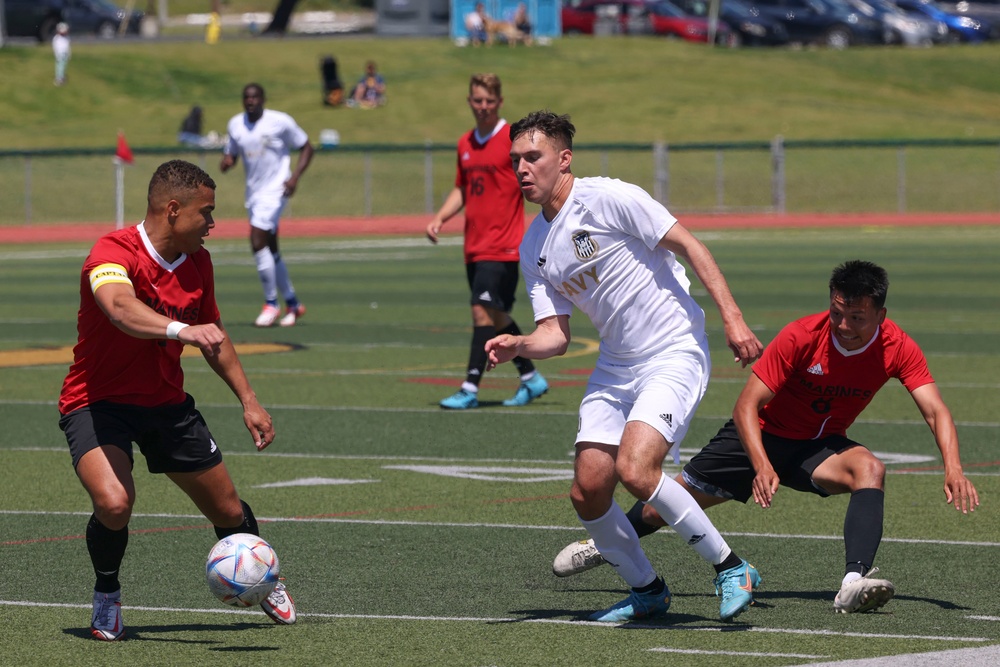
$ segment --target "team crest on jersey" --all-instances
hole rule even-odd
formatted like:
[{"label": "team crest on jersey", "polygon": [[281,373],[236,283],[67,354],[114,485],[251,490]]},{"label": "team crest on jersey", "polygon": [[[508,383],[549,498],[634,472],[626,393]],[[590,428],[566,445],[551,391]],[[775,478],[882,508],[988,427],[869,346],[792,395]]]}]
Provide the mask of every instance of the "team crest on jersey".
[{"label": "team crest on jersey", "polygon": [[472,158],[471,157],[470,153],[466,150],[462,155],[462,159],[463,161],[467,161]]},{"label": "team crest on jersey", "polygon": [[596,255],[599,250],[599,247],[595,240],[592,239],[588,231],[583,230],[575,232],[572,236],[574,245],[574,251],[578,259],[582,261],[589,259]]}]

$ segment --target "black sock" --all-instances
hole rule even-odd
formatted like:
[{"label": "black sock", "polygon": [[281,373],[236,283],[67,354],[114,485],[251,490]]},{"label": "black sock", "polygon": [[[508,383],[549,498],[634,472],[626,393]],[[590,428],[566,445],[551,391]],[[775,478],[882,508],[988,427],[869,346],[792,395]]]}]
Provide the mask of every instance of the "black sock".
[{"label": "black sock", "polygon": [[846,513],[844,524],[844,533],[846,564],[845,573],[858,572],[864,576],[871,568],[883,534],[884,492],[879,489],[868,488],[859,490],[852,493]]},{"label": "black sock", "polygon": [[626,516],[640,538],[653,533],[659,530],[660,526],[656,526],[645,522],[642,518],[642,513],[644,505],[641,501],[637,501],[628,512]]},{"label": "black sock", "polygon": [[479,385],[488,360],[487,354],[485,350],[485,343],[495,336],[495,329],[491,326],[476,326],[473,330],[466,381],[477,386]]},{"label": "black sock", "polygon": [[[535,371],[535,367],[532,360],[517,356],[512,361],[521,376],[526,375]],[[503,334],[507,334],[517,336],[521,335],[522,333],[515,321],[511,319],[511,323],[505,328],[496,332],[498,335]]]},{"label": "black sock", "polygon": [[724,571],[740,566],[742,563],[742,559],[732,550],[730,554],[722,563],[713,565],[717,574],[721,573]]},{"label": "black sock", "polygon": [[248,504],[241,499],[241,504],[243,508],[243,523],[238,526],[230,528],[226,528],[215,526],[214,529],[219,540],[227,536],[239,533],[247,533],[259,536],[258,525],[252,510]]},{"label": "black sock", "polygon": [[633,588],[633,591],[643,594],[651,593],[656,594],[662,592],[666,587],[664,580],[660,577],[657,577],[652,583],[646,586]]},{"label": "black sock", "polygon": [[101,523],[93,514],[88,523],[86,531],[86,542],[96,576],[95,591],[102,593],[113,593],[121,588],[118,576],[128,542],[128,525],[120,530],[112,530]]}]

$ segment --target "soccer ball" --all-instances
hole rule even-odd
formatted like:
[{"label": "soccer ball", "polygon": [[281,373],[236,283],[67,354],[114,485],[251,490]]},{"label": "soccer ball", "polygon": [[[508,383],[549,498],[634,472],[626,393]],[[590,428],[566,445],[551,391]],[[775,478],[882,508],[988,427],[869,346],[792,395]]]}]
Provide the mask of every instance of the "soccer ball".
[{"label": "soccer ball", "polygon": [[279,563],[277,555],[268,542],[256,535],[239,533],[224,538],[215,544],[208,556],[206,566],[206,576],[209,589],[221,601],[226,604],[245,607],[259,604],[271,594],[279,580]]}]

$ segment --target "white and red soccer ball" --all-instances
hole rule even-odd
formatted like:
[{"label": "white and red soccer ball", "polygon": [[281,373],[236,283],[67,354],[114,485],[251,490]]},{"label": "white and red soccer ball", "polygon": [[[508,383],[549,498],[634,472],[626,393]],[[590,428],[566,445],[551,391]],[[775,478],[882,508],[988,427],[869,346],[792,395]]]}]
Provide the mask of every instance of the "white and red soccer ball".
[{"label": "white and red soccer ball", "polygon": [[209,589],[222,602],[229,605],[247,607],[259,604],[271,594],[279,580],[279,563],[277,555],[269,543],[258,536],[244,533],[238,533],[224,538],[217,542],[210,552],[206,564],[206,576]]}]

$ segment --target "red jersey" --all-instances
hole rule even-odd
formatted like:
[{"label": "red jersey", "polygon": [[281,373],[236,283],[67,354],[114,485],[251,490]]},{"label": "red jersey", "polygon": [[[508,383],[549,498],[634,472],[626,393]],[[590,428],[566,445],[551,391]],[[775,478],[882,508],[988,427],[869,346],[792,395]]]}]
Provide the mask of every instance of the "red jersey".
[{"label": "red jersey", "polygon": [[136,338],[118,329],[97,304],[91,285],[91,273],[110,264],[124,267],[138,299],[156,311],[174,320],[193,325],[217,322],[220,316],[215,299],[213,266],[208,251],[203,248],[192,255],[183,255],[171,265],[157,255],[138,226],[106,234],[97,241],[83,265],[80,286],[81,303],[78,315],[78,342],[74,348],[74,361],[64,382],[59,401],[59,412],[64,414],[101,400],[146,407],[176,404],[185,400],[180,358],[184,345],[177,340]]},{"label": "red jersey", "polygon": [[767,433],[791,439],[814,439],[831,435],[846,435],[846,431],[889,378],[897,377],[909,392],[934,381],[921,349],[905,332],[889,319],[884,320],[874,338],[865,348],[855,351],[846,351],[833,340],[828,311],[806,317],[788,324],[767,347],[752,371],[775,395],[760,412],[761,429]]},{"label": "red jersey", "polygon": [[458,143],[456,185],[463,192],[465,215],[464,246],[465,262],[490,261],[519,262],[519,246],[525,231],[524,205],[519,183],[513,169],[510,157],[511,142],[506,122],[501,120],[493,135],[483,143],[477,141],[474,129],[462,136]]}]

